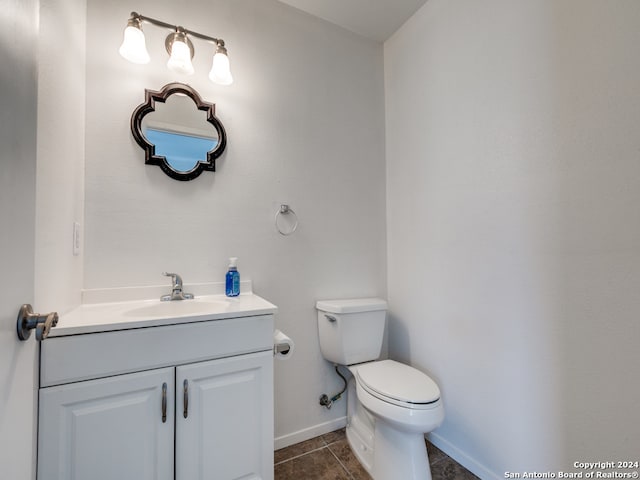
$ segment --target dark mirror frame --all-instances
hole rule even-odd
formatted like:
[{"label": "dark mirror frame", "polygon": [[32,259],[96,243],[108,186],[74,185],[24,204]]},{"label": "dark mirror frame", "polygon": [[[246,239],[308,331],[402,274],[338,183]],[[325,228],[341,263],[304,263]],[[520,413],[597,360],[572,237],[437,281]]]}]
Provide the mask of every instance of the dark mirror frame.
[{"label": "dark mirror frame", "polygon": [[[204,102],[196,91],[188,85],[176,82],[165,85],[160,91],[145,89],[145,102],[137,107],[134,111],[131,118],[131,130],[135,141],[145,150],[145,164],[159,166],[167,175],[176,180],[185,181],[195,179],[204,171],[215,171],[215,161],[225,150],[227,141],[225,129],[215,114],[215,104]],[[207,114],[207,122],[213,125],[218,135],[218,142],[212,150],[208,151],[206,160],[200,160],[190,171],[182,172],[174,169],[168,162],[165,156],[155,155],[155,145],[147,140],[142,131],[142,121],[146,115],[155,111],[155,102],[165,103],[168,97],[173,94],[184,94],[193,100],[198,110],[204,110]]]}]

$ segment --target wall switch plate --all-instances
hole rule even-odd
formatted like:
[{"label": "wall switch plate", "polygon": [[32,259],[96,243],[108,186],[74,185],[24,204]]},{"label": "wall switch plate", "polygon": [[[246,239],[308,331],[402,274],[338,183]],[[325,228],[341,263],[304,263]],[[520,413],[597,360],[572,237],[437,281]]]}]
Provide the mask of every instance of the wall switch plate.
[{"label": "wall switch plate", "polygon": [[74,222],[73,225],[73,254],[74,256],[78,256],[80,252],[80,226],[79,222]]}]

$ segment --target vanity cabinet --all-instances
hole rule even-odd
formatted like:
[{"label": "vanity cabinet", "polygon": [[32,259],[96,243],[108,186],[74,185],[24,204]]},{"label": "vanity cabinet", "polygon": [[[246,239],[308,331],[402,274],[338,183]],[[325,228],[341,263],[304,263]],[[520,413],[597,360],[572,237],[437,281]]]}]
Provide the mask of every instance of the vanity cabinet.
[{"label": "vanity cabinet", "polygon": [[[272,425],[264,425],[265,417],[272,418],[273,404],[265,398],[272,389],[272,377],[273,355],[270,351],[179,367],[176,371],[177,406],[176,417],[176,479],[264,479],[273,477],[273,439],[268,443],[270,447],[267,453],[264,448],[264,431],[268,430],[272,436]],[[185,388],[189,393],[187,407],[184,397]],[[269,462],[265,462],[264,455],[268,455]],[[264,472],[263,468],[270,468],[270,472]],[[267,404],[270,412],[264,411]]]},{"label": "vanity cabinet", "polygon": [[41,343],[41,386],[39,394],[38,480],[88,479],[95,480],[192,480],[273,479],[273,315],[257,316],[80,335],[53,337]]},{"label": "vanity cabinet", "polygon": [[168,410],[165,424],[161,419],[161,410],[163,387],[173,395],[174,379],[173,369],[167,368],[157,370],[40,389],[39,423],[38,479],[114,479],[173,480],[174,450],[173,401],[167,403]]}]

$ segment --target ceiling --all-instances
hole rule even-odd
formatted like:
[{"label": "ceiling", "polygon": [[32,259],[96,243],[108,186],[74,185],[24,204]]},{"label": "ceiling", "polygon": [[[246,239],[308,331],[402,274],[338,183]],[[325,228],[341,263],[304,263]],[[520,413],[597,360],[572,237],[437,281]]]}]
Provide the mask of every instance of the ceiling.
[{"label": "ceiling", "polygon": [[399,28],[424,4],[427,0],[279,0],[282,2],[371,39],[381,42],[385,41]]}]

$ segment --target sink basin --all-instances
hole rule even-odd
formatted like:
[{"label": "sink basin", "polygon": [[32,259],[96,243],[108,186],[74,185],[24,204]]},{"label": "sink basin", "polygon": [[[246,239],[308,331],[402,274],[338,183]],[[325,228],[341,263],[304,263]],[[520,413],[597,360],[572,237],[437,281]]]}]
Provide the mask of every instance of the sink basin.
[{"label": "sink basin", "polygon": [[[224,293],[200,294],[195,290],[195,299],[160,302],[160,295],[166,288],[152,289],[147,299],[132,299],[87,303],[61,315],[57,326],[51,330],[49,337],[59,337],[71,335],[102,332],[167,325],[173,325],[194,322],[209,321],[274,314],[277,307],[249,291],[235,297],[226,297]],[[219,289],[224,292],[224,285]],[[123,296],[130,293],[124,292]]]},{"label": "sink basin", "polygon": [[205,315],[211,313],[215,313],[226,310],[229,305],[229,301],[207,300],[179,300],[175,301],[156,301],[143,306],[130,309],[123,312],[123,316],[134,317],[172,317],[190,315]]}]

